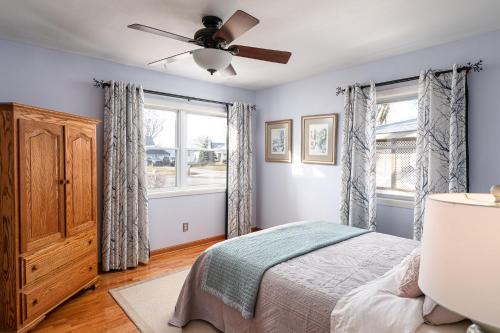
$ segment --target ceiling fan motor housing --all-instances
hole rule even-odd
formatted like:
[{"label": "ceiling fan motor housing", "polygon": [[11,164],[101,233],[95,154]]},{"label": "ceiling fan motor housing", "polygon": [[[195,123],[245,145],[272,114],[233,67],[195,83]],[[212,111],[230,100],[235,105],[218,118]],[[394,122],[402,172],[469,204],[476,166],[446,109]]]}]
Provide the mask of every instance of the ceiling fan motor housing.
[{"label": "ceiling fan motor housing", "polygon": [[214,28],[219,29],[222,23],[222,21],[219,17],[211,15],[210,15],[202,17],[202,21],[203,25],[208,28]]},{"label": "ceiling fan motor housing", "polygon": [[214,40],[212,37],[216,31],[221,27],[222,21],[219,17],[213,16],[203,16],[202,22],[205,27],[197,31],[194,36],[194,39],[202,43],[204,47],[211,48],[220,48],[223,41],[219,40]]}]

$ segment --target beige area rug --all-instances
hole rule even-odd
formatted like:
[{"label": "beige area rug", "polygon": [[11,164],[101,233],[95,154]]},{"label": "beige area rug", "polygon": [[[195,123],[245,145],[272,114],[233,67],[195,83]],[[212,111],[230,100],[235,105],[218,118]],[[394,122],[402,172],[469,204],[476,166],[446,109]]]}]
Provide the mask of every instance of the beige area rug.
[{"label": "beige area rug", "polygon": [[203,321],[193,321],[181,329],[168,324],[171,313],[173,313],[176,301],[189,270],[187,269],[149,280],[139,282],[110,290],[109,292],[124,311],[142,333],[210,333],[219,332],[213,326]]}]

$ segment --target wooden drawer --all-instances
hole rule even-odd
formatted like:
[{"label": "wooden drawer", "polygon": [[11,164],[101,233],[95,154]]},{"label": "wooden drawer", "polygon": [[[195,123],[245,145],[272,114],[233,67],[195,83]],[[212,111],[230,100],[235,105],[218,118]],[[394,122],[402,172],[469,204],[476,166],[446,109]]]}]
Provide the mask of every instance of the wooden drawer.
[{"label": "wooden drawer", "polygon": [[80,258],[77,263],[69,266],[56,273],[44,282],[40,283],[35,287],[25,289],[22,293],[22,318],[23,322],[28,322],[38,317],[60,303],[80,289],[84,287],[97,276],[97,255],[94,253],[86,257]]},{"label": "wooden drawer", "polygon": [[75,237],[69,238],[59,245],[45,251],[36,253],[22,258],[21,268],[22,272],[22,286],[28,285],[41,278],[46,277],[63,266],[73,261],[87,252],[96,252],[96,236],[95,232],[94,232]]}]

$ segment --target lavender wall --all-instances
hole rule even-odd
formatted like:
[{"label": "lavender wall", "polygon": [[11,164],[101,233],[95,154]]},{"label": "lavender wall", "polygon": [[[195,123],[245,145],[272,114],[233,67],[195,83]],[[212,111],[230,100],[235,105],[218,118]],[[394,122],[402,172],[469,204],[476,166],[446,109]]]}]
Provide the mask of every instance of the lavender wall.
[{"label": "lavender wall", "polygon": [[[144,88],[230,102],[234,100],[255,104],[255,92],[247,90],[228,87],[164,74],[157,72],[63,52],[45,49],[8,41],[0,40],[0,101],[7,102],[12,101],[100,119],[103,119],[103,90],[92,87],[92,78],[132,82],[142,84]],[[151,248],[155,249],[180,243],[187,242],[224,233],[225,197],[223,193],[150,200],[150,220]],[[100,216],[102,204],[102,126],[98,127],[98,211]],[[190,232],[182,233],[181,224],[184,220],[190,222]]]},{"label": "lavender wall", "polygon": [[[343,121],[342,110],[343,98],[335,96],[336,86],[371,80],[380,81],[414,75],[424,68],[447,68],[453,63],[463,63],[470,60],[484,59],[485,71],[470,75],[469,93],[470,181],[472,191],[487,191],[491,184],[500,182],[500,154],[497,147],[499,141],[500,105],[496,98],[500,95],[500,31],[499,31],[339,71],[331,71],[302,80],[256,92],[177,77],[97,59],[0,40],[0,101],[14,101],[102,119],[103,100],[102,91],[91,86],[92,77],[141,83],[146,88],[227,101],[237,100],[257,104],[255,128],[256,219],[259,226],[268,227],[292,221],[307,219],[321,219],[338,221],[338,207],[340,187],[340,167],[300,164],[300,116],[308,114],[339,112],[341,125]],[[224,193],[150,200],[151,244],[153,249],[221,234],[224,230]],[[294,118],[293,164],[264,163],[264,121]],[[381,231],[411,238],[412,211],[408,209],[378,206],[378,224]],[[98,129],[98,156],[102,155],[102,125]],[[190,231],[182,234],[180,223],[183,219],[190,221]],[[102,181],[102,162],[99,158],[98,186],[100,190]],[[98,203],[100,212],[102,192],[98,191]],[[337,144],[341,145],[341,126]]]},{"label": "lavender wall", "polygon": [[[303,115],[335,112],[340,113],[340,128],[337,147],[341,148],[343,115],[343,98],[335,95],[335,88],[357,82],[382,81],[416,75],[424,68],[449,68],[454,63],[462,64],[468,61],[483,59],[485,64],[483,72],[470,74],[469,93],[470,190],[484,192],[488,190],[491,184],[500,183],[500,152],[497,145],[500,140],[500,73],[500,31],[497,31],[439,46],[338,71],[331,71],[301,80],[257,92],[257,135],[255,139],[256,148],[257,200],[257,222],[260,227],[269,227],[288,222],[307,219],[339,220],[340,166],[305,165],[300,163],[300,117]],[[264,121],[293,118],[293,164],[269,163],[264,162]],[[412,210],[379,205],[377,220],[380,231],[408,237],[412,237]]]}]

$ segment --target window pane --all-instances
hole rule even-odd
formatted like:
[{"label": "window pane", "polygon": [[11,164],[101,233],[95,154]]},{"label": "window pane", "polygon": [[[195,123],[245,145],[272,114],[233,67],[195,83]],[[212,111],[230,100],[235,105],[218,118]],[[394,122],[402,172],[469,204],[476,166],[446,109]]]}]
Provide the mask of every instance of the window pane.
[{"label": "window pane", "polygon": [[377,105],[377,124],[376,128],[377,140],[377,155],[376,166],[377,188],[396,192],[413,192],[415,189],[415,184],[416,178],[415,173],[416,157],[415,150],[417,121],[418,103],[417,99],[387,103]]},{"label": "window pane", "polygon": [[417,118],[417,106],[418,102],[416,98],[411,100],[381,104],[376,105],[378,109],[377,116],[377,125],[386,125],[412,120]]},{"label": "window pane", "polygon": [[227,154],[226,150],[189,150],[187,153],[187,161],[188,165],[187,172],[187,186],[208,185],[216,185],[225,186],[226,182]]},{"label": "window pane", "polygon": [[415,140],[399,140],[396,142],[397,146],[395,150],[395,171],[396,175],[395,184],[395,188],[399,190],[406,191],[415,191],[416,174],[415,170],[416,162],[416,151]]},{"label": "window pane", "polygon": [[202,149],[226,149],[227,118],[223,117],[209,116],[205,115],[193,114],[187,113],[187,148]]},{"label": "window pane", "polygon": [[146,146],[165,147],[177,147],[176,140],[176,127],[177,112],[171,111],[149,109],[145,109],[144,123],[146,140]]},{"label": "window pane", "polygon": [[376,165],[376,184],[378,188],[391,188],[392,164],[392,160],[393,156],[389,148],[389,142],[385,141],[379,142],[378,140],[377,144]]},{"label": "window pane", "polygon": [[226,180],[227,150],[226,149],[227,119],[222,117],[194,114],[187,114],[186,118],[187,134],[187,150],[186,154],[187,162],[187,186],[208,185],[214,185],[225,186]]},{"label": "window pane", "polygon": [[144,125],[146,140],[146,163],[147,187],[152,191],[169,188],[177,186],[176,177],[177,154],[176,143],[176,129],[177,113],[170,111],[145,109]]},{"label": "window pane", "polygon": [[410,139],[405,139],[385,141],[377,141],[376,181],[378,188],[389,189],[408,192],[415,191],[415,186],[416,176],[415,172],[416,156],[415,138]]},{"label": "window pane", "polygon": [[155,190],[176,187],[176,149],[159,149],[157,150],[147,150],[147,166],[146,168],[147,182],[148,189]]}]

